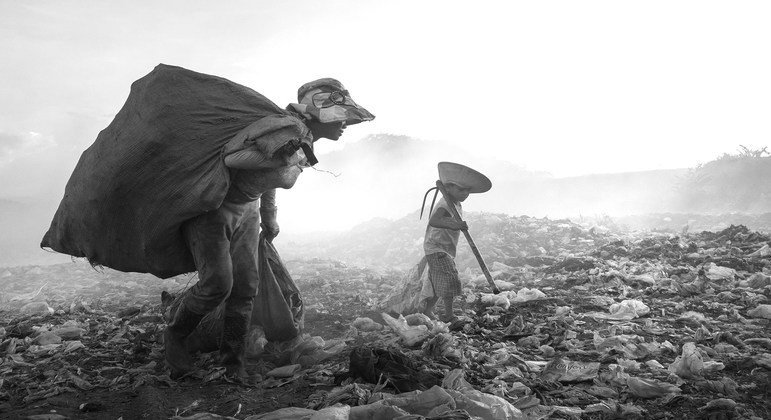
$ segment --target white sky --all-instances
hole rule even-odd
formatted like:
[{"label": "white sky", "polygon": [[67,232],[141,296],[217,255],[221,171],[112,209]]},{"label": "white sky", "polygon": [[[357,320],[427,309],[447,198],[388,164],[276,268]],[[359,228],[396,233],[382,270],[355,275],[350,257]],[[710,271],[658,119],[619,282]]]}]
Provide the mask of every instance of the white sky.
[{"label": "white sky", "polygon": [[[771,1],[658,1],[368,1],[364,0],[290,1],[22,1],[0,0],[0,197],[49,192],[58,196],[79,156],[124,104],[131,83],[162,62],[228,78],[261,92],[282,106],[294,100],[298,85],[319,77],[338,77],[351,91],[353,98],[377,115],[376,121],[351,127],[342,141],[354,141],[372,133],[404,134],[422,139],[463,145],[473,153],[495,155],[534,170],[546,170],[557,176],[694,166],[738,149],[738,145],[767,146],[771,137]],[[321,153],[339,146],[327,141],[318,147]]]}]

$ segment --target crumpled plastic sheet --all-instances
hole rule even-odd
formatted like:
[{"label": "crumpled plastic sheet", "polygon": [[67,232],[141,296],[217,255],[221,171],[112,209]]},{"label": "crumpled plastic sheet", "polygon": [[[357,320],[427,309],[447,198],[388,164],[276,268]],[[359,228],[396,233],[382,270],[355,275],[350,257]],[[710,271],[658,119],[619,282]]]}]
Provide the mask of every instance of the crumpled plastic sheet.
[{"label": "crumpled plastic sheet", "polygon": [[629,320],[641,317],[650,313],[650,309],[646,304],[639,300],[635,299],[627,299],[619,303],[615,303],[610,305],[608,314],[595,312],[585,314],[586,316],[590,316],[597,319],[618,320]]}]

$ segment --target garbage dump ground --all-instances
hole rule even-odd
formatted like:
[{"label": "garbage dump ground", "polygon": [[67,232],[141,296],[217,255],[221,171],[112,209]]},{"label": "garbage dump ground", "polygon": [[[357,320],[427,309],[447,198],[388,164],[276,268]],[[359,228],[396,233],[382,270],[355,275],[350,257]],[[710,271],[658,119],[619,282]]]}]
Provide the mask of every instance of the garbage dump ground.
[{"label": "garbage dump ground", "polygon": [[301,290],[305,305],[305,335],[290,343],[267,343],[255,329],[251,333],[249,370],[254,382],[244,386],[225,381],[212,353],[200,355],[192,377],[171,381],[163,359],[164,291],[179,293],[196,280],[192,275],[160,280],[152,276],[94,269],[85,263],[0,268],[0,417],[42,419],[76,418],[279,419],[389,419],[441,419],[647,418],[771,419],[771,238],[738,225],[717,232],[625,233],[562,221],[521,217],[480,215],[490,228],[477,242],[502,293],[493,295],[479,269],[459,261],[464,289],[463,303],[456,306],[457,320],[446,324],[415,314],[400,317],[383,306],[402,285],[407,270],[354,268],[334,260],[287,260],[287,267]]}]

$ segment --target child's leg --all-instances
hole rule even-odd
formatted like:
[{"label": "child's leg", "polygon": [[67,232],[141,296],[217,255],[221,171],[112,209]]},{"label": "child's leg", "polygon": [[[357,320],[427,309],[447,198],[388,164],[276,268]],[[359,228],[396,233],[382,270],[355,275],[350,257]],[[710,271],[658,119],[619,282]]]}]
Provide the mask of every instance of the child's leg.
[{"label": "child's leg", "polygon": [[454,316],[453,311],[453,304],[454,296],[450,295],[443,297],[444,309],[444,319],[447,320],[451,319]]},{"label": "child's leg", "polygon": [[436,315],[434,313],[434,309],[436,304],[438,300],[438,298],[434,296],[434,297],[430,298],[426,300],[426,307],[423,311],[423,314],[427,315],[428,317],[432,319],[436,319]]}]

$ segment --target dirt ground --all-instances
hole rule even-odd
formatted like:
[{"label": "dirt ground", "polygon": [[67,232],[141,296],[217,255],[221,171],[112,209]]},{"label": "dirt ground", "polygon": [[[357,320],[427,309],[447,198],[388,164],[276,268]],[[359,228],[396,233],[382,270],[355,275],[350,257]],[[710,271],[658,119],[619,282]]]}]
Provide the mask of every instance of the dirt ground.
[{"label": "dirt ground", "polygon": [[[242,417],[292,406],[305,407],[308,397],[315,392],[332,389],[334,383],[312,383],[302,377],[273,388],[243,386],[217,380],[204,383],[198,378],[188,378],[178,381],[170,381],[159,350],[163,324],[162,319],[161,291],[165,290],[176,291],[195,281],[188,276],[162,281],[151,276],[93,269],[82,261],[69,264],[35,267],[15,267],[7,269],[0,293],[0,301],[4,310],[0,311],[0,325],[7,331],[4,343],[8,345],[9,337],[26,334],[22,330],[42,325],[61,325],[73,321],[83,326],[90,326],[92,334],[85,333],[80,339],[85,347],[64,356],[59,353],[38,358],[29,366],[15,367],[11,373],[7,359],[0,374],[0,418],[22,419],[35,415],[50,415],[42,418],[99,419],[159,419],[205,412]],[[349,311],[331,313],[322,307],[310,293],[306,293],[305,333],[330,340],[344,336],[357,316],[378,316],[366,308],[363,302],[355,298],[345,304]],[[65,371],[80,373],[106,370],[111,367],[125,371],[140,367],[154,362],[152,380],[120,382],[108,387],[83,385],[73,386]],[[47,300],[56,313],[39,316],[19,315],[19,308],[26,300],[10,294],[10,290],[30,292],[36,296],[21,296],[30,300]],[[346,352],[325,361],[325,366],[336,366],[335,370],[346,370],[348,361]],[[106,345],[105,340],[122,332],[132,340],[116,342],[118,346]],[[249,360],[249,369],[268,369],[258,360]]]},{"label": "dirt ground", "polygon": [[[156,384],[148,383],[132,389],[105,390],[97,388],[85,391],[76,389],[26,404],[14,397],[0,405],[0,419],[24,419],[31,415],[56,414],[72,419],[160,419],[206,412],[242,417],[248,415],[270,412],[283,407],[305,407],[309,396],[321,390],[330,390],[335,386],[314,384],[302,378],[276,388],[258,388],[232,384],[222,381],[203,383],[198,378],[187,378],[182,380]],[[310,310],[306,317],[306,332],[329,339],[342,336],[357,314],[366,312],[366,308],[357,308],[347,316],[320,314]],[[325,363],[338,363],[341,369],[347,369],[347,354],[341,354]],[[260,361],[251,360],[249,371]],[[6,382],[6,386],[13,387],[12,383]]]}]

